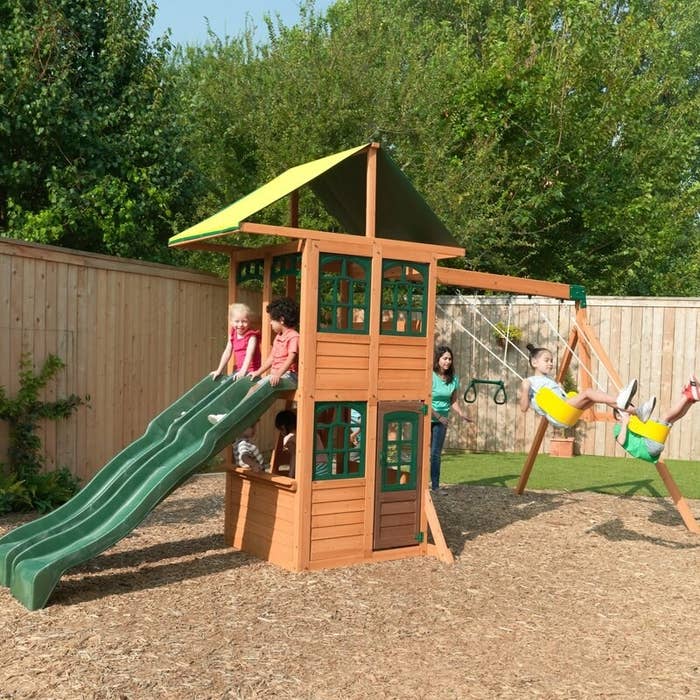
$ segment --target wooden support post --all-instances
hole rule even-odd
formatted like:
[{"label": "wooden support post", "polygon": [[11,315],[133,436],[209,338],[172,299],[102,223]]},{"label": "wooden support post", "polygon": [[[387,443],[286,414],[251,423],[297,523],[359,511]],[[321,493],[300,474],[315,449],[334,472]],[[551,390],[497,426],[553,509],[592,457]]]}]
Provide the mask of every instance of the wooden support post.
[{"label": "wooden support post", "polygon": [[292,228],[297,228],[299,221],[299,190],[295,189],[290,193],[289,206],[289,226]]},{"label": "wooden support post", "polygon": [[667,466],[664,462],[660,461],[656,465],[657,470],[663,481],[687,529],[696,534],[700,534],[700,526],[694,517],[689,507],[687,502],[681,493]]},{"label": "wooden support post", "polygon": [[618,389],[622,389],[623,383],[619,375],[614,367],[602,345],[598,339],[595,333],[588,323],[585,311],[585,309],[577,309],[576,316],[576,321],[580,332],[585,340],[594,350],[597,355],[599,360],[604,366],[609,376],[616,385]]},{"label": "wooden support post", "polygon": [[377,178],[377,156],[378,144],[372,144],[367,152],[366,183],[366,201],[365,224],[365,236],[369,238],[374,238],[376,229],[376,210],[377,194],[376,190]]},{"label": "wooden support post", "polygon": [[435,544],[435,554],[439,560],[449,564],[454,564],[454,558],[451,551],[446,543],[435,507],[431,497],[430,490],[426,488],[424,491],[424,497],[425,511],[427,518],[427,522]]},{"label": "wooden support post", "polygon": [[517,494],[522,494],[527,484],[530,474],[543,440],[545,432],[549,424],[546,418],[542,417],[528,454],[519,480],[515,490]]},{"label": "wooden support post", "polygon": [[578,334],[575,329],[572,329],[569,336],[565,350],[560,363],[556,377],[556,381],[561,384],[568,370],[569,370],[574,351],[578,340]]}]

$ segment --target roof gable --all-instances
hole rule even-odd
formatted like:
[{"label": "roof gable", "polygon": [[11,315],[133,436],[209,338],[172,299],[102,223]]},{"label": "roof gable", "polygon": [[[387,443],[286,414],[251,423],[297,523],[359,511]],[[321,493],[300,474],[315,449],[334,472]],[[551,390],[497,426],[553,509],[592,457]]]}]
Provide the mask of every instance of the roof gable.
[{"label": "roof gable", "polygon": [[[365,232],[365,216],[367,193],[367,152],[372,144],[365,144],[290,169],[253,192],[208,218],[171,238],[168,244],[176,245],[191,241],[216,237],[235,232],[244,220],[307,183],[330,215],[336,219],[345,233],[364,236]],[[378,147],[377,156],[375,237],[436,245],[459,246],[457,242],[385,150]]]}]

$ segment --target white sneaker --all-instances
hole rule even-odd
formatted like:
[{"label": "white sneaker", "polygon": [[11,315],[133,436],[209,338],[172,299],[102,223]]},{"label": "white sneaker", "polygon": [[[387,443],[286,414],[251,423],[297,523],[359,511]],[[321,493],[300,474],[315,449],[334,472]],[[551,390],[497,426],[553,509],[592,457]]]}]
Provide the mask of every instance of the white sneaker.
[{"label": "white sneaker", "polygon": [[208,421],[213,425],[217,424],[224,418],[226,414],[209,414],[207,417]]},{"label": "white sneaker", "polygon": [[624,410],[629,406],[637,390],[637,380],[633,379],[629,384],[622,389],[618,395],[616,401],[617,407]]},{"label": "white sneaker", "polygon": [[655,407],[656,403],[656,397],[651,397],[650,399],[636,409],[636,416],[641,422],[646,423],[649,419]]}]

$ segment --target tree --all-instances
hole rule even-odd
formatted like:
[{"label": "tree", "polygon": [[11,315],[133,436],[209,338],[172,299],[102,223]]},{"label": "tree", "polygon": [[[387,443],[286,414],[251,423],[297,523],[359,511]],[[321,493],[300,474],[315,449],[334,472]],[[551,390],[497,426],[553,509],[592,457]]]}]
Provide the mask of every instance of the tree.
[{"label": "tree", "polygon": [[[184,158],[193,162],[196,203],[170,218],[178,230],[236,200],[289,167],[368,140],[380,141],[468,252],[457,264],[480,270],[583,284],[593,293],[632,294],[700,294],[700,249],[698,163],[700,0],[602,2],[593,0],[339,0],[324,14],[317,13],[312,0],[301,2],[299,22],[290,27],[268,16],[266,42],[254,47],[251,27],[235,38],[212,36],[207,46],[182,48],[168,65],[167,82],[176,89]],[[302,201],[302,227],[332,229],[335,225],[308,191]],[[283,201],[260,213],[260,220],[283,224],[288,216]]]},{"label": "tree", "polygon": [[105,0],[97,4],[86,0],[10,0],[0,5],[0,53],[3,67],[0,80],[0,232],[33,241],[139,258],[167,259],[166,239],[173,231],[178,213],[186,212],[191,196],[196,195],[196,183],[181,146],[181,130],[163,68],[170,46],[167,37],[150,45],[148,36],[156,6],[142,0]]}]

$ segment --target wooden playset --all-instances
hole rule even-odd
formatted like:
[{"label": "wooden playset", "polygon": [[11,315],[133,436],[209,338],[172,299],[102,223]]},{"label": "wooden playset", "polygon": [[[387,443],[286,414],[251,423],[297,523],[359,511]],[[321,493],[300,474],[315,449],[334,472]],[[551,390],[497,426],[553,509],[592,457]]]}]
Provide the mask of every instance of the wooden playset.
[{"label": "wooden playset", "polygon": [[[300,348],[298,389],[284,397],[275,409],[293,407],[297,415],[296,478],[284,475],[278,444],[269,474],[226,465],[225,543],[293,571],[432,554],[451,562],[428,488],[431,384],[437,285],[576,300],[577,329],[569,344],[579,343],[582,362],[589,362],[591,345],[603,359],[606,355],[586,322],[584,289],[576,286],[441,267],[438,261],[466,254],[384,150],[373,142],[290,169],[248,196],[171,239],[171,246],[220,252],[230,256],[229,301],[253,304],[247,283],[256,282],[262,290],[254,303],[262,321],[264,355],[271,345],[271,332],[264,311],[273,297],[290,296],[300,302]],[[338,223],[342,233],[298,228],[300,191],[307,185]],[[285,196],[289,199],[289,226],[276,226],[250,221],[255,214]],[[234,232],[291,239],[289,243],[251,248],[212,241]],[[697,531],[697,525],[663,463],[657,466],[688,527]],[[523,492],[548,422],[542,418],[517,490]],[[558,373],[563,377],[572,359],[566,354]],[[613,368],[605,365],[612,379],[620,381]]]}]

